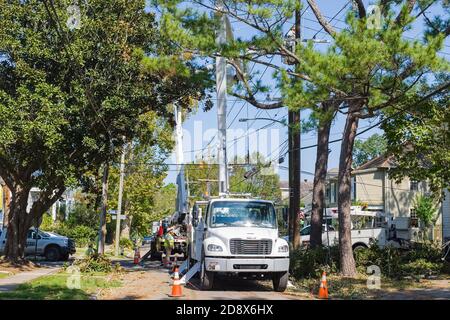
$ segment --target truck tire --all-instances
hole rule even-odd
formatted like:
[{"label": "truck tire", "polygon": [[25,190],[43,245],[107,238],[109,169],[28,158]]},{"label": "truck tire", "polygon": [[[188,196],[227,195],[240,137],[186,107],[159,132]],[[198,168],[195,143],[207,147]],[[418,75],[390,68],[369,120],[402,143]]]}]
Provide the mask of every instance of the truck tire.
[{"label": "truck tire", "polygon": [[61,255],[60,253],[60,249],[58,246],[52,245],[53,246],[48,246],[45,250],[45,256],[47,260],[52,261],[56,261],[60,260]]},{"label": "truck tire", "polygon": [[274,274],[272,279],[274,291],[279,292],[283,292],[286,290],[288,282],[289,273],[287,271],[285,272],[279,272]]},{"label": "truck tire", "polygon": [[213,288],[214,280],[214,273],[206,270],[206,265],[204,256],[204,252],[202,252],[202,260],[200,273],[201,289],[202,290],[210,290]]}]

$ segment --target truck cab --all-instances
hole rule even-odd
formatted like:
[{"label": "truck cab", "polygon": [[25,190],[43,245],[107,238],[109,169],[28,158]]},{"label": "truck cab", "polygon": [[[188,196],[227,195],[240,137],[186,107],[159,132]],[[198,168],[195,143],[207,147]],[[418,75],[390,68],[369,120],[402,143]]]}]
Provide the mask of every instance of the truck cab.
[{"label": "truck cab", "polygon": [[275,291],[284,291],[287,287],[289,264],[289,246],[286,240],[279,237],[275,210],[272,202],[258,199],[218,198],[207,202],[204,214],[200,206],[195,205],[192,214],[192,226],[190,234],[190,247],[189,258],[200,263],[200,276],[202,289],[211,289],[216,275],[235,275],[247,278],[271,279]]}]

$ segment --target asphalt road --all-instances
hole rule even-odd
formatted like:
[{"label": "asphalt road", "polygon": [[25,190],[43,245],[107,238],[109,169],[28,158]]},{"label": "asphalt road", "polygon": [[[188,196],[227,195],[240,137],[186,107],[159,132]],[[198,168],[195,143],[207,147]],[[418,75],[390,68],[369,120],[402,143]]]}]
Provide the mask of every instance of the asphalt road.
[{"label": "asphalt road", "polygon": [[147,262],[142,266],[134,266],[130,261],[120,263],[128,272],[123,275],[121,279],[123,285],[119,288],[115,288],[104,292],[97,298],[102,299],[125,299],[156,300],[162,299],[217,300],[248,300],[252,299],[263,300],[282,300],[301,299],[301,297],[272,291],[272,281],[241,280],[237,278],[223,277],[215,279],[215,284],[213,289],[208,291],[203,291],[199,289],[199,280],[195,278],[190,281],[187,285],[182,287],[182,292],[183,296],[180,298],[170,298],[172,280],[167,269],[161,267],[159,261],[153,261]]}]

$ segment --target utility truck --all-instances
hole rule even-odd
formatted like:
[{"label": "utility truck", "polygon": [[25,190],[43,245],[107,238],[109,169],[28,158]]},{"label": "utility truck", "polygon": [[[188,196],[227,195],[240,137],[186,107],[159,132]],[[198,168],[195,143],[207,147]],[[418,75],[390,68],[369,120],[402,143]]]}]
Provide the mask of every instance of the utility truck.
[{"label": "utility truck", "polygon": [[188,242],[188,258],[183,267],[189,270],[183,278],[184,283],[191,277],[198,272],[200,276],[201,288],[206,291],[212,288],[216,276],[237,276],[247,279],[265,279],[272,280],[275,291],[285,291],[288,281],[289,259],[289,246],[286,240],[279,237],[275,210],[272,202],[263,200],[247,198],[223,198],[196,202],[186,219]]}]

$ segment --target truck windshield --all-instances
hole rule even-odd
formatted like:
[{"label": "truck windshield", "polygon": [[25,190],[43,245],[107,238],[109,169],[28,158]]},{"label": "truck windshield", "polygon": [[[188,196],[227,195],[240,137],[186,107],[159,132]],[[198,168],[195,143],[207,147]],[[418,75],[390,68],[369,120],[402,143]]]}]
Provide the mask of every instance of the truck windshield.
[{"label": "truck windshield", "polygon": [[210,227],[254,227],[275,228],[277,227],[276,220],[275,211],[271,203],[252,201],[247,202],[239,201],[234,202],[230,201],[219,201],[211,203]]}]

